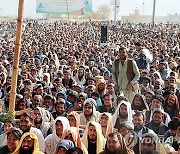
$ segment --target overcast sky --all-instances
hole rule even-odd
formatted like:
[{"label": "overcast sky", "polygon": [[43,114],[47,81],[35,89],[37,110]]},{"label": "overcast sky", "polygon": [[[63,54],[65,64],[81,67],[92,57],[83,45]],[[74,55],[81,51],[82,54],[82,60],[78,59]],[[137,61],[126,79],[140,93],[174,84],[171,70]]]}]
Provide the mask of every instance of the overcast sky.
[{"label": "overcast sky", "polygon": [[[150,15],[152,14],[153,2],[155,0],[120,0],[120,8],[119,17],[124,15],[128,15],[133,13],[135,8],[139,9],[141,14]],[[177,13],[180,14],[180,0],[156,0],[156,15],[162,15],[173,14]],[[0,16],[3,15],[13,16],[17,16],[17,12],[18,4],[19,0],[0,0]],[[25,2],[25,9],[24,16],[27,17],[31,16],[32,17],[41,17],[41,15],[37,15],[35,11],[36,7],[36,0],[24,0]],[[98,6],[102,4],[106,4],[110,5],[110,0],[92,0],[93,2],[93,10],[97,10]],[[143,5],[143,1],[144,3],[144,8]]]}]

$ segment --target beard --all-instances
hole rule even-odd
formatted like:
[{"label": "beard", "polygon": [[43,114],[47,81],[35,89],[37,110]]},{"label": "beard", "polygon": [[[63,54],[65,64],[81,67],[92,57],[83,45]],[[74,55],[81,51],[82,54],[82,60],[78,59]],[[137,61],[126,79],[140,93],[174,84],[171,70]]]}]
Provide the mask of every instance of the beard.
[{"label": "beard", "polygon": [[136,132],[140,131],[143,127],[143,125],[134,125],[134,131]]},{"label": "beard", "polygon": [[102,92],[104,89],[104,87],[100,87],[102,88],[98,87],[98,91]]},{"label": "beard", "polygon": [[167,103],[169,104],[167,105],[169,108],[174,109],[175,107],[175,105],[171,103]]},{"label": "beard", "polygon": [[58,112],[56,110],[56,114],[59,116],[63,115],[64,111]]},{"label": "beard", "polygon": [[78,75],[79,80],[81,81],[83,77],[83,75],[80,76]]},{"label": "beard", "polygon": [[120,60],[125,61],[126,60],[126,56],[122,57],[120,57]]},{"label": "beard", "polygon": [[84,113],[85,117],[88,116],[92,116],[93,113]]},{"label": "beard", "polygon": [[27,150],[22,149],[22,148],[21,146],[19,153],[20,154],[32,154],[34,149],[34,147],[33,147],[27,151]]},{"label": "beard", "polygon": [[105,154],[123,154],[123,151],[119,148],[120,149],[109,150],[106,146],[105,148]]},{"label": "beard", "polygon": [[161,122],[155,123],[157,122],[152,121],[153,125],[156,127],[158,127],[159,126]]},{"label": "beard", "polygon": [[32,127],[29,126],[25,129],[27,130],[23,130],[20,125],[20,129],[24,132],[22,133],[30,132],[30,128]]},{"label": "beard", "polygon": [[35,126],[37,124],[41,124],[42,122],[42,118],[39,120],[34,120]]},{"label": "beard", "polygon": [[52,111],[53,107],[54,106],[47,106],[49,107],[45,109],[48,110],[50,113]]},{"label": "beard", "polygon": [[127,119],[128,118],[128,114],[123,114],[123,116],[120,112],[119,115],[120,120],[121,118],[123,119]]},{"label": "beard", "polygon": [[144,108],[144,106],[142,105],[135,105],[134,108],[136,110],[142,111]]},{"label": "beard", "polygon": [[96,142],[97,138],[98,137],[96,137],[93,135],[92,134],[93,138],[90,138],[89,134],[88,136],[88,140],[92,143]]}]

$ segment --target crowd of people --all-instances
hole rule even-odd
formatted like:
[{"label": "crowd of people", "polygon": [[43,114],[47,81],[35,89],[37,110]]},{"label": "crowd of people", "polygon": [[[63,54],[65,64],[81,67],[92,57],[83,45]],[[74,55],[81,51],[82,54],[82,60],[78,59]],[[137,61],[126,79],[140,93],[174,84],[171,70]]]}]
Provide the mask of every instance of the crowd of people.
[{"label": "crowd of people", "polygon": [[151,24],[143,23],[134,23],[118,21],[116,27],[110,22],[106,23],[108,27],[108,39],[106,43],[101,43],[101,26],[104,22],[95,21],[83,22],[58,21],[56,22],[40,22],[31,20],[25,22],[23,28],[21,49],[17,82],[17,89],[14,112],[9,112],[11,83],[12,78],[15,36],[17,23],[13,21],[5,21],[0,23],[0,135],[0,154],[39,154],[43,153],[48,154],[180,154],[180,30],[180,24],[161,23],[157,24],[152,28]]}]

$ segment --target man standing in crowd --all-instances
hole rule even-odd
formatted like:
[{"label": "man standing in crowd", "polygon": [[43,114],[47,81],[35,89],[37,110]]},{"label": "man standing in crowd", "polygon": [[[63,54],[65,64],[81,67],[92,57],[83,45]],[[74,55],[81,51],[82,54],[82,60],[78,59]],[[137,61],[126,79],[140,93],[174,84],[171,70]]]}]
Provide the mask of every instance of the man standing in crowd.
[{"label": "man standing in crowd", "polygon": [[147,49],[143,49],[142,44],[140,42],[136,42],[135,44],[136,50],[138,53],[138,60],[136,61],[137,63],[138,68],[142,70],[144,69],[146,69],[144,70],[149,69],[149,64],[152,60],[152,57],[149,50]]},{"label": "man standing in crowd", "polygon": [[138,80],[140,76],[139,70],[135,61],[133,60],[128,59],[128,55],[127,51],[124,47],[120,47],[119,50],[119,59],[116,59],[113,64],[112,69],[112,75],[115,85],[115,90],[119,90],[118,89],[123,92],[124,96],[130,101],[128,102],[132,102],[134,95],[135,97],[136,92],[137,84],[136,86]]}]

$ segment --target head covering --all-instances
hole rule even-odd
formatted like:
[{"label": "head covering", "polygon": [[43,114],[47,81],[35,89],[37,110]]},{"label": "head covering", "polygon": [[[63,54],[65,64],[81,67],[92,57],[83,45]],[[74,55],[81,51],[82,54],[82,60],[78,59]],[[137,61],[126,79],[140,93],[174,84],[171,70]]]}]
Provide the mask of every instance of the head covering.
[{"label": "head covering", "polygon": [[107,85],[105,79],[104,81],[104,77],[99,76],[95,76],[97,77],[96,82],[96,90],[95,91],[99,93],[98,87],[100,83],[103,83],[104,84],[104,88],[102,94],[103,95],[107,94],[106,93]]},{"label": "head covering", "polygon": [[163,105],[165,101],[163,97],[160,95],[153,95],[151,100],[155,99],[159,100],[162,104]]},{"label": "head covering", "polygon": [[67,128],[71,127],[69,126],[69,122],[67,118],[65,117],[57,117],[54,122],[53,129],[53,135],[56,140],[57,140],[61,139],[57,136],[56,131],[56,123],[57,121],[61,121],[61,122],[63,126],[63,133]]},{"label": "head covering", "polygon": [[127,106],[127,110],[128,116],[127,121],[132,122],[132,115],[131,104],[129,102],[122,100],[124,101],[121,101],[117,108],[116,109],[116,110],[112,117],[113,126],[115,126],[116,122],[116,121],[119,117],[119,110],[121,105],[123,104]]},{"label": "head covering", "polygon": [[113,132],[112,119],[112,115],[111,114],[107,112],[103,112],[100,116],[100,118],[99,118],[100,120],[102,115],[106,115],[108,118],[108,120],[106,130],[106,134],[104,134],[105,139],[107,137],[109,133]]},{"label": "head covering", "polygon": [[43,75],[43,79],[45,75],[47,77],[47,81],[44,81],[47,87],[48,86],[49,86],[51,80],[50,79],[50,74],[48,73],[44,73]]},{"label": "head covering", "polygon": [[[99,121],[99,114],[101,114],[97,111],[96,110],[96,102],[93,98],[89,98],[84,101],[84,106],[87,104],[92,105],[92,109],[93,107],[92,112],[92,113],[91,117],[89,121]],[[80,114],[80,122],[82,125],[86,125],[88,122],[84,114],[84,107],[83,109],[83,113]]]},{"label": "head covering", "polygon": [[87,98],[87,94],[83,92],[80,92],[78,96],[78,97],[82,97],[81,96],[85,99]]},{"label": "head covering", "polygon": [[[120,152],[121,150],[123,154],[134,154],[134,152],[127,147],[125,141],[123,137],[120,133],[116,132],[115,133],[111,133],[107,136],[111,136],[114,135],[112,134],[117,135],[120,145],[119,149],[120,147]],[[106,141],[105,151],[107,148],[107,143]]]},{"label": "head covering", "polygon": [[34,138],[34,149],[32,154],[40,154],[41,152],[39,150],[39,142],[37,137],[34,133],[30,132],[28,132],[24,134],[21,138],[19,143],[17,147],[13,153],[14,154],[19,154],[20,149],[23,141],[25,137],[30,136],[33,140]]},{"label": "head covering", "polygon": [[[156,145],[156,149],[155,150],[159,152],[161,154],[166,154],[166,152],[158,137],[155,133],[145,133],[144,135],[143,133],[142,139],[140,141],[139,147],[140,151],[139,149],[140,153],[142,153],[141,150],[141,143],[143,140],[143,138],[148,137],[150,137],[152,140]],[[146,141],[145,139],[144,141]]]},{"label": "head covering", "polygon": [[70,134],[71,134],[74,141],[75,147],[82,148],[81,143],[79,132],[79,129],[75,127],[69,127],[71,128],[66,129],[63,134],[62,139],[66,139],[64,138],[69,135]]},{"label": "head covering", "polygon": [[63,140],[59,141],[59,142],[56,147],[56,154],[58,154],[58,152],[60,148],[61,147],[65,148],[67,151],[69,148],[73,148],[74,146],[73,142],[69,140]]},{"label": "head covering", "polygon": [[134,130],[134,124],[132,122],[126,121],[124,122],[122,122],[121,125],[122,125],[128,129],[129,130]]},{"label": "head covering", "polygon": [[41,115],[42,119],[42,123],[40,127],[41,133],[42,131],[43,136],[46,136],[47,134],[48,129],[50,128],[50,124],[49,117],[47,117],[47,112],[44,108],[38,107],[37,108],[39,111]]},{"label": "head covering", "polygon": [[[144,96],[145,95],[137,94],[134,96],[134,98],[131,105],[133,111],[134,110],[141,110],[141,111],[145,109],[145,110],[149,110],[149,107]],[[140,106],[135,105],[134,102],[134,101],[136,97],[139,97],[141,99],[142,103]]]},{"label": "head covering", "polygon": [[71,127],[67,129],[66,129],[64,133],[63,134],[62,139],[66,139],[64,138],[69,135],[70,134],[71,134],[74,141],[73,144],[74,142],[74,146],[79,148],[82,149],[82,150],[84,154],[88,154],[88,152],[86,148],[83,143],[82,143],[80,138],[79,129],[75,127]]},{"label": "head covering", "polygon": [[67,95],[65,91],[60,91],[57,93],[56,100],[60,94],[61,95],[62,95],[64,99],[66,102],[66,108],[67,110],[73,106],[72,103],[70,103],[67,99]]},{"label": "head covering", "polygon": [[7,134],[7,136],[12,133],[13,134],[20,140],[23,134],[22,130],[18,129],[20,128],[12,127]]},{"label": "head covering", "polygon": [[67,117],[71,115],[72,116],[76,119],[76,127],[79,128],[80,121],[80,117],[78,113],[75,111],[70,112],[67,116]]},{"label": "head covering", "polygon": [[157,75],[159,80],[161,83],[162,85],[163,81],[162,78],[159,72],[157,71],[155,72],[154,72],[153,76],[155,76],[155,73]]},{"label": "head covering", "polygon": [[167,102],[170,96],[170,95],[174,97],[175,101],[175,117],[180,117],[180,104],[178,100],[178,96],[177,98],[176,94],[172,94],[174,93],[170,94],[169,95],[166,100],[166,102],[164,107],[166,110],[168,103],[169,102]]},{"label": "head covering", "polygon": [[97,134],[97,139],[96,144],[97,142],[96,146],[97,146],[96,154],[98,154],[103,151],[103,150],[105,146],[106,140],[103,135],[102,132],[101,125],[99,123],[92,121],[91,121],[87,123],[86,128],[84,134],[82,138],[82,142],[88,150],[88,134],[89,126],[91,123],[94,127],[95,126]]},{"label": "head covering", "polygon": [[87,103],[88,104],[92,105],[96,107],[97,105],[96,106],[96,102],[93,98],[89,98],[85,100],[84,103],[84,107]]}]

